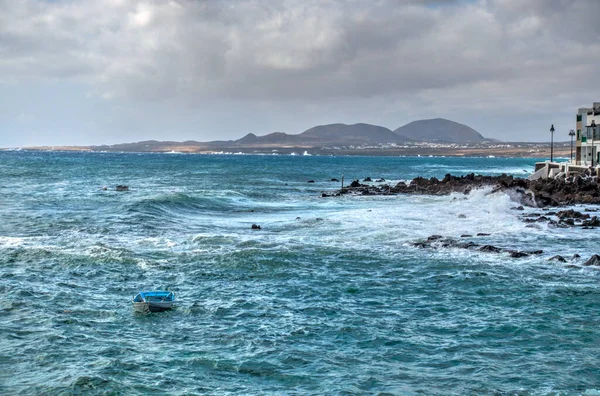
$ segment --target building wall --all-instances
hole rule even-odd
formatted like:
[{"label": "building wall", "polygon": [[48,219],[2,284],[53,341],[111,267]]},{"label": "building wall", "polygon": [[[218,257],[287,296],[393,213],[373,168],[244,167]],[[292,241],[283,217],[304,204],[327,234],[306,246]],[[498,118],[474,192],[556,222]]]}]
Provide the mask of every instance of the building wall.
[{"label": "building wall", "polygon": [[[593,107],[591,108],[579,108],[578,111],[576,121],[576,164],[587,166],[595,166],[599,164],[600,144],[600,102],[594,102]],[[593,121],[598,125],[594,136],[592,131],[587,128],[592,122]]]}]

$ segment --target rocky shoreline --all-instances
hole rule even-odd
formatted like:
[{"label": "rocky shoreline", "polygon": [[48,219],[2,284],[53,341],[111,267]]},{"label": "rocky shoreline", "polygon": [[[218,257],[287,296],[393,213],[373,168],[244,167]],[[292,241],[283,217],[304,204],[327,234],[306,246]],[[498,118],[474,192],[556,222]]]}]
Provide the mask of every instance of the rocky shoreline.
[{"label": "rocky shoreline", "polygon": [[[382,179],[374,181],[368,177],[361,182],[355,179],[350,185],[332,193],[322,193],[323,197],[350,195],[391,195],[408,194],[431,195],[448,195],[454,193],[468,194],[475,189],[491,187],[491,193],[502,191],[512,196],[519,203],[512,210],[523,211],[525,206],[541,209],[541,211],[532,213],[524,213],[520,217],[523,222],[528,223],[527,227],[538,228],[542,222],[552,227],[563,228],[577,227],[588,229],[600,227],[600,219],[594,214],[600,208],[585,208],[582,212],[572,209],[552,211],[551,208],[579,204],[600,205],[600,187],[596,177],[586,177],[578,176],[567,178],[529,180],[506,175],[496,176],[485,176],[472,174],[458,177],[448,174],[441,180],[434,177],[429,179],[418,177],[407,183],[401,182],[392,187]],[[520,251],[512,249],[498,247],[487,243],[476,243],[477,238],[489,236],[489,233],[456,237],[450,237],[439,235],[431,235],[427,239],[414,242],[412,246],[425,249],[440,249],[447,248],[464,249],[495,254],[504,254],[511,258],[520,258],[544,254],[543,250]],[[547,259],[563,263],[570,262],[574,266],[600,266],[600,255],[594,255],[584,262],[578,254],[568,259],[560,255],[556,255]]]},{"label": "rocky shoreline", "polygon": [[499,176],[485,176],[472,174],[458,177],[448,174],[441,180],[434,177],[428,179],[420,177],[415,178],[409,183],[400,182],[394,186],[385,183],[382,178],[374,182],[369,177],[364,179],[362,183],[358,180],[354,180],[350,185],[332,193],[322,193],[323,197],[347,195],[386,195],[409,194],[432,195],[447,195],[453,193],[460,193],[467,194],[474,189],[489,187],[493,188],[492,192],[503,191],[513,196],[525,206],[540,208],[580,204],[600,204],[600,188],[596,177],[587,177],[577,176],[568,178],[542,179],[532,181],[503,174]]}]

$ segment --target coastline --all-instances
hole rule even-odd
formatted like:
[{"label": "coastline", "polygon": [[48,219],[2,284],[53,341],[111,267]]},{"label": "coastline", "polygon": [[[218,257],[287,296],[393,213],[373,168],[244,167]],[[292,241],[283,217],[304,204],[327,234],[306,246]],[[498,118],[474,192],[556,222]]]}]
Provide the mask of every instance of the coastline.
[{"label": "coastline", "polygon": [[[36,146],[13,148],[0,148],[0,151],[39,151],[113,153],[153,153],[176,154],[214,154],[279,155],[302,155],[345,156],[368,156],[445,157],[478,157],[521,158],[550,158],[551,154],[550,144],[542,143],[506,143],[507,147],[488,147],[484,146],[470,147],[430,147],[426,146],[414,147],[395,147],[333,148],[311,147],[210,147],[191,145],[172,145],[147,147],[118,145],[112,146]],[[570,146],[560,143],[553,147],[553,155],[557,158],[570,158]]]}]

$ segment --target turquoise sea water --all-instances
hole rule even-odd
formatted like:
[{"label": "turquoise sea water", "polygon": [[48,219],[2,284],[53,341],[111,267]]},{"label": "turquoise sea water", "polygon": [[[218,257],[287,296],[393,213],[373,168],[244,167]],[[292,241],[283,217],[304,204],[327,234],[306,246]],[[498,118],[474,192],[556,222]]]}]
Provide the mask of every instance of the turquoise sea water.
[{"label": "turquoise sea water", "polygon": [[[531,229],[521,218],[511,197],[488,190],[473,191],[469,196],[401,196],[320,198],[322,192],[340,188],[332,179],[384,178],[393,184],[419,176],[442,178],[447,173],[528,176],[536,159],[353,157],[73,153],[49,152],[0,152],[0,394],[399,394],[600,394],[600,270],[581,266],[582,259],[565,264],[547,260],[550,256],[580,254],[584,259],[598,252],[596,230],[558,229],[541,222]],[[458,249],[427,250],[411,244],[432,234],[454,237],[490,233],[465,239],[520,250],[544,249],[544,255],[515,259],[505,255]],[[130,299],[138,290],[165,289],[175,291],[179,305],[172,311],[146,315],[133,312]],[[117,183],[131,186],[128,192],[115,192]],[[262,230],[250,230],[252,224],[259,224]]]}]

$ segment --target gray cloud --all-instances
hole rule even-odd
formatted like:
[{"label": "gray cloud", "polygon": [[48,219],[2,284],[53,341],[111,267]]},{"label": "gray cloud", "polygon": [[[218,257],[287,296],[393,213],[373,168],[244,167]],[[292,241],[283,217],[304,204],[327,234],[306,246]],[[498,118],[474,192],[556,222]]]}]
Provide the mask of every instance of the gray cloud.
[{"label": "gray cloud", "polygon": [[[330,0],[326,1],[289,0],[275,3],[258,0],[213,1],[163,0],[22,1],[0,0],[0,84],[62,83],[79,84],[90,96],[126,106],[133,100],[141,106],[167,102],[182,109],[232,100],[239,106],[252,102],[277,104],[282,110],[295,108],[307,117],[315,114],[310,106],[316,103],[334,104],[363,103],[363,109],[381,109],[381,124],[394,128],[417,117],[454,115],[457,121],[468,123],[470,114],[488,112],[494,116],[527,113],[537,114],[540,118],[589,104],[597,98],[591,83],[598,76],[597,55],[599,49],[600,25],[594,20],[600,11],[600,2],[593,0],[544,0],[418,1],[380,0],[371,2]],[[506,132],[494,128],[480,132],[500,138],[511,138]],[[355,123],[371,116],[363,112],[361,120],[337,120]],[[349,116],[341,110],[331,116]]]}]

